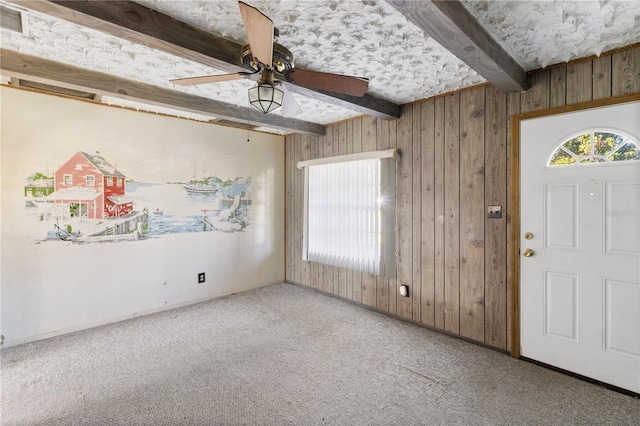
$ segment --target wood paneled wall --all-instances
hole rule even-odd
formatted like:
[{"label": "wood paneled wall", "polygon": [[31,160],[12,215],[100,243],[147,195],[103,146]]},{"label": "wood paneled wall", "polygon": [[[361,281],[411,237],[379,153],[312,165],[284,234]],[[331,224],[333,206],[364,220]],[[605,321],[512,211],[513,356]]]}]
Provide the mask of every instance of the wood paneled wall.
[{"label": "wood paneled wall", "polygon": [[[291,135],[286,138],[286,280],[304,285],[503,350],[510,349],[511,282],[507,270],[515,251],[511,246],[509,193],[514,190],[508,177],[512,166],[510,156],[510,115],[632,93],[640,92],[640,46],[609,55],[531,73],[529,90],[521,93],[505,94],[489,85],[473,88],[404,106],[401,119],[394,121],[363,117],[329,126],[325,136]],[[295,167],[300,160],[397,147],[401,155],[397,169],[397,274],[393,279],[302,261],[303,172]],[[502,219],[486,219],[487,207],[491,205],[503,206]],[[409,285],[409,297],[399,296],[399,285]]]}]

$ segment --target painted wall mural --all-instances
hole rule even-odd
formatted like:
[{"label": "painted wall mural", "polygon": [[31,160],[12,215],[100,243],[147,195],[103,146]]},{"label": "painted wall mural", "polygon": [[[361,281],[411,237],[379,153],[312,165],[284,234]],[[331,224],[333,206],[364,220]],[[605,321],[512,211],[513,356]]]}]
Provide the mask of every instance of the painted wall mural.
[{"label": "painted wall mural", "polygon": [[[250,209],[252,202],[250,188],[252,180],[250,176],[223,177],[210,172],[204,167],[197,173],[198,159],[183,158],[175,159],[174,164],[193,163],[193,170],[189,179],[172,176],[165,179],[143,170],[121,170],[116,166],[118,158],[97,151],[93,153],[78,151],[69,158],[59,159],[60,164],[52,174],[47,170],[35,170],[27,177],[24,189],[25,205],[25,214],[34,226],[30,228],[30,235],[39,240],[58,240],[89,243],[94,242],[136,240],[176,233],[199,232],[221,232],[230,233],[242,231],[250,224]],[[129,165],[143,162],[135,161],[136,153],[130,153],[123,161]],[[185,176],[188,172],[181,170],[176,175]]]}]

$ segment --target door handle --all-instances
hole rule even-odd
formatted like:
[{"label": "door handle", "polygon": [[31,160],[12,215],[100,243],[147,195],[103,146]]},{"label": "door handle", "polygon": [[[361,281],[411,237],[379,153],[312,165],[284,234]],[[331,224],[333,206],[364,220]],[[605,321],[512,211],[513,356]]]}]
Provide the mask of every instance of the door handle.
[{"label": "door handle", "polygon": [[532,249],[528,248],[526,248],[522,253],[524,257],[532,257],[534,255],[534,251]]}]

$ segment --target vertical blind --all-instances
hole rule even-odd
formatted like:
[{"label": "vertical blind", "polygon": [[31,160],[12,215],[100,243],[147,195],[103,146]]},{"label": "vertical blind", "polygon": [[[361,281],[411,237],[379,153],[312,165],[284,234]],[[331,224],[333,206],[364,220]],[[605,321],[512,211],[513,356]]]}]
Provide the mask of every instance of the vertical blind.
[{"label": "vertical blind", "polygon": [[[342,161],[325,164],[310,165],[305,168],[305,228],[303,258],[310,261],[379,275],[390,267],[384,265],[387,259],[385,247],[395,243],[395,226],[386,224],[384,211],[390,207],[391,197],[386,192],[389,179],[382,175],[391,173],[382,158],[370,158],[353,161]],[[385,161],[395,163],[392,158]],[[395,183],[395,166],[393,171]],[[392,210],[395,214],[395,205]]]}]

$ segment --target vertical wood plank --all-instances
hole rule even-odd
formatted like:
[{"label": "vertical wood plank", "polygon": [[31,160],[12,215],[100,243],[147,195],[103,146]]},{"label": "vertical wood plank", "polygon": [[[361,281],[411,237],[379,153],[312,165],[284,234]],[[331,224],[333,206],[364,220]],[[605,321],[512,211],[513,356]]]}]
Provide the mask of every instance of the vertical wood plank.
[{"label": "vertical wood plank", "polygon": [[523,93],[520,98],[521,102],[521,113],[545,109],[549,108],[549,98],[550,76],[549,70],[532,73],[529,77],[530,83],[530,89]]},{"label": "vertical wood plank", "polygon": [[[396,183],[397,193],[397,257],[397,286],[405,285],[409,287],[408,297],[396,296],[396,313],[402,317],[412,319],[412,300],[415,290],[412,284],[412,266],[413,256],[412,252],[413,246],[412,239],[413,230],[412,226],[413,220],[412,193],[413,185],[412,172],[413,167],[412,158],[415,154],[412,151],[412,133],[413,105],[408,105],[403,108],[402,117],[398,120],[396,142],[401,155],[397,163]],[[397,292],[390,288],[390,295]]]},{"label": "vertical wood plank", "polygon": [[[300,178],[298,195],[299,199],[301,213],[300,216],[300,239],[297,243],[300,248],[300,254],[301,270],[300,283],[307,286],[311,286],[311,277],[310,262],[303,260],[302,251],[303,251],[304,229],[304,212],[305,208],[304,201],[304,170],[299,170],[298,168]],[[311,135],[300,135],[301,155],[301,160],[309,160],[311,157]]]},{"label": "vertical wood plank", "polygon": [[413,105],[412,132],[412,209],[411,233],[412,239],[412,283],[411,287],[412,311],[412,318],[414,321],[421,322],[422,284],[422,279],[421,272],[422,268],[421,247],[421,232],[422,220],[421,209],[422,205],[421,198],[422,193],[421,189],[422,183],[422,155],[421,151],[422,145],[423,128],[422,117],[422,103]]},{"label": "vertical wood plank", "polygon": [[592,80],[592,61],[587,61],[585,62],[575,63],[567,65],[567,85],[566,102],[569,104],[592,100],[592,89],[593,85]]},{"label": "vertical wood plank", "polygon": [[302,171],[296,167],[297,163],[301,158],[301,134],[297,134],[293,136],[294,162],[293,166],[294,174],[294,187],[293,191],[294,215],[294,279],[295,283],[301,283],[301,265],[302,261],[301,254],[301,246],[302,236],[301,232],[302,208],[302,202],[300,199],[300,193],[301,185],[300,181],[302,177]]},{"label": "vertical wood plank", "polygon": [[485,87],[460,92],[460,260],[460,335],[484,342],[484,323],[485,313],[484,309],[485,245],[485,223],[484,176],[485,172],[484,159],[484,144]]},{"label": "vertical wood plank", "polygon": [[293,200],[292,196],[293,188],[292,165],[294,160],[293,157],[293,136],[290,135],[285,138],[285,221],[285,254],[286,258],[285,265],[285,276],[286,280],[293,281],[293,240]]},{"label": "vertical wood plank", "polygon": [[[323,278],[324,288],[323,286],[325,292],[333,294],[334,286],[333,271],[333,267],[323,264],[321,266],[322,271],[321,274]],[[324,141],[322,153],[322,157],[328,157],[333,156],[333,145],[334,131],[333,127],[329,127],[324,137]]]},{"label": "vertical wood plank", "polygon": [[[319,264],[316,262],[309,262],[310,266],[310,276],[311,286],[316,289],[321,288],[321,282],[319,279]],[[321,138],[317,136],[312,136],[310,142],[310,158],[315,159],[319,158],[319,147]]]},{"label": "vertical wood plank", "polygon": [[550,107],[554,107],[563,106],[566,104],[567,72],[567,68],[563,66],[550,69]]},{"label": "vertical wood plank", "polygon": [[640,48],[634,48],[612,54],[612,96],[616,96],[640,92]]},{"label": "vertical wood plank", "polygon": [[[327,133],[331,133],[331,137],[327,139],[327,144],[325,148],[325,156],[329,157],[338,155],[339,126],[333,125],[331,129],[327,129]],[[328,292],[337,295],[339,290],[337,276],[337,268],[328,265],[324,265],[324,277],[327,284]]]},{"label": "vertical wood plank", "polygon": [[611,81],[611,71],[612,59],[611,54],[594,59],[592,62],[593,75],[592,84],[593,82],[592,95],[594,100],[610,97],[612,88]]},{"label": "vertical wood plank", "polygon": [[[328,287],[326,281],[324,273],[325,269],[323,264],[313,262],[317,265],[318,289],[326,292]],[[325,157],[325,148],[327,144],[326,138],[326,134],[318,137],[317,158],[321,158]]]},{"label": "vertical wood plank", "polygon": [[[346,145],[345,154],[353,154],[353,120],[349,120],[344,123],[346,126]],[[353,300],[353,277],[354,271],[350,269],[345,269],[346,281],[346,292],[345,297],[350,300]]]},{"label": "vertical wood plank", "polygon": [[[362,118],[362,133],[361,148],[362,152],[367,152],[376,150],[378,137],[377,134],[377,130],[380,126],[379,121],[383,121],[369,116]],[[376,308],[378,307],[377,299],[378,297],[377,293],[378,287],[377,277],[370,274],[362,273],[361,276],[362,304]]]},{"label": "vertical wood plank", "polygon": [[[389,277],[379,276],[376,278],[377,284],[377,294],[376,307],[381,310],[389,312]],[[389,134],[389,126],[390,122],[387,120],[377,120],[377,132],[376,149],[379,150],[390,149]],[[395,312],[395,305],[394,310]]]},{"label": "vertical wood plank", "polygon": [[[363,119],[359,118],[352,121],[352,127],[351,152],[354,153],[358,153],[362,152],[362,127]],[[362,273],[358,271],[351,271],[352,300],[358,303],[362,303]]]},{"label": "vertical wood plank", "polygon": [[[398,296],[397,277],[397,272],[396,276],[388,278],[388,308],[390,313],[397,314],[397,300]],[[397,148],[397,132],[398,120],[391,120],[388,124],[388,148],[393,149]],[[398,242],[397,240],[396,245],[397,247]]]},{"label": "vertical wood plank", "polygon": [[460,263],[460,156],[460,93],[454,94],[445,96],[445,140],[444,163],[444,177],[445,183],[444,200],[445,232],[444,245],[445,269],[444,273],[445,293],[445,330],[452,333],[459,334]]},{"label": "vertical wood plank", "polygon": [[434,309],[434,327],[445,330],[445,313],[446,309],[445,298],[445,178],[445,115],[445,97],[438,97],[434,102],[434,213],[436,220],[434,230],[434,298],[435,302]]},{"label": "vertical wood plank", "polygon": [[421,126],[420,130],[421,150],[421,193],[420,200],[421,218],[419,231],[420,235],[420,262],[421,266],[420,277],[421,286],[420,301],[421,314],[420,321],[428,326],[435,326],[435,225],[436,221],[435,208],[435,101],[432,99],[421,103]]},{"label": "vertical wood plank", "polygon": [[503,217],[499,219],[485,219],[485,333],[484,340],[487,344],[505,350],[507,349],[507,302],[506,274],[507,270],[506,254],[507,203],[507,155],[506,151],[507,135],[507,98],[505,94],[492,86],[487,86],[486,90],[485,139],[485,204],[490,205],[499,205],[503,207]]},{"label": "vertical wood plank", "polygon": [[[337,149],[336,155],[347,155],[347,122],[343,121],[336,126],[338,130]],[[347,269],[343,268],[336,267],[337,281],[337,294],[343,298],[347,298]],[[348,200],[342,200],[342,203],[346,203]]]},{"label": "vertical wood plank", "polygon": [[514,313],[518,307],[513,304],[519,283],[517,277],[518,271],[509,266],[516,264],[518,259],[514,258],[517,247],[514,247],[512,242],[518,239],[518,236],[512,234],[520,232],[512,228],[511,223],[518,220],[514,213],[518,207],[512,204],[512,196],[515,191],[519,191],[517,184],[513,181],[512,176],[519,171],[519,158],[512,158],[513,144],[518,142],[512,140],[511,123],[510,116],[521,113],[521,106],[522,102],[520,93],[512,93],[507,96],[507,144],[506,148],[507,162],[507,206],[506,210],[507,230],[507,310],[507,349],[511,349],[514,343],[514,336],[517,332],[513,327],[514,322],[519,320]]}]

